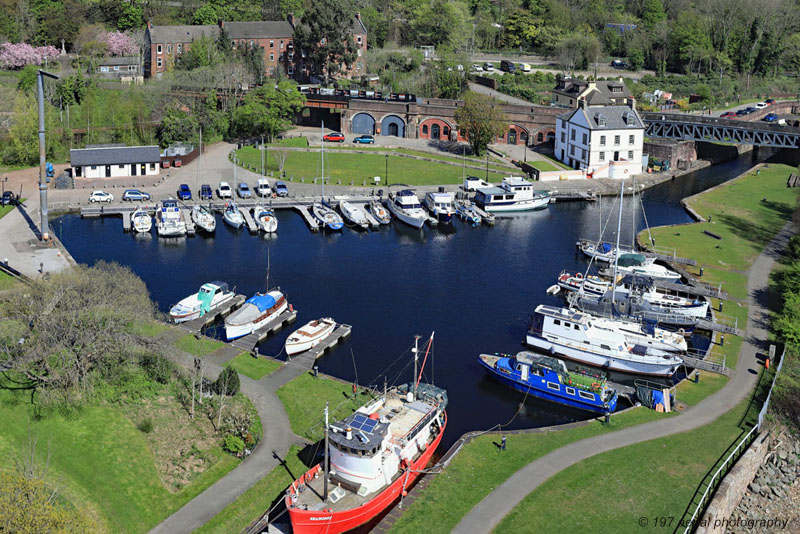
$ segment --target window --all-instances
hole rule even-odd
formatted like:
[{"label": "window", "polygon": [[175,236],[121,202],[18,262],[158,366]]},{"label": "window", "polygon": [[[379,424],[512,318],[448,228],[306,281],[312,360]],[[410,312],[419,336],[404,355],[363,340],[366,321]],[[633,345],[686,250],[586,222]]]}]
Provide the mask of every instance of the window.
[{"label": "window", "polygon": [[566,139],[566,137],[565,132],[562,131],[561,134],[561,143],[564,143]]},{"label": "window", "polygon": [[599,161],[603,162],[604,160],[605,162],[605,153],[601,151],[600,153],[599,151]]},{"label": "window", "polygon": [[615,135],[614,138],[614,145],[616,146],[620,144],[620,137],[619,135]]},{"label": "window", "polygon": [[159,57],[157,59],[157,67],[161,68],[162,66],[162,59],[163,58]]},{"label": "window", "polygon": [[565,390],[568,395],[575,395],[575,389],[567,386],[566,388],[565,386]]},{"label": "window", "polygon": [[629,145],[633,145],[635,141],[635,136],[633,135],[629,135],[629,142],[628,140]]},{"label": "window", "polygon": [[155,163],[151,163],[150,165],[150,169],[151,171],[155,171],[156,169],[156,165]]},{"label": "window", "polygon": [[270,40],[269,48],[270,46],[270,48],[274,48],[274,40]]},{"label": "window", "polygon": [[606,136],[602,135],[600,137],[600,146],[605,146],[606,142]]},{"label": "window", "polygon": [[595,400],[595,398],[594,394],[583,391],[579,391],[579,396],[582,398],[589,400]]},{"label": "window", "polygon": [[97,166],[96,165],[92,165],[91,168],[92,170],[96,170],[97,168]]},{"label": "window", "polygon": [[274,53],[270,53],[269,58],[270,61],[274,61]]},{"label": "window", "polygon": [[130,65],[129,67],[128,65],[128,70],[131,71],[135,71],[137,70],[136,66],[132,65]]},{"label": "window", "polygon": [[125,165],[123,164],[119,164],[118,167],[119,168],[121,169],[125,168]]},{"label": "window", "polygon": [[250,49],[254,48],[254,41],[252,40],[250,40],[248,44]]},{"label": "window", "polygon": [[588,136],[587,133],[583,133],[582,136],[582,142],[584,145],[587,144],[588,140]]},{"label": "window", "polygon": [[580,326],[578,324],[574,324],[573,327],[574,330],[580,330]]},{"label": "window", "polygon": [[586,150],[582,148],[581,151],[581,158],[584,159],[585,159],[586,155]]},{"label": "window", "polygon": [[360,46],[362,43],[362,36],[357,36],[357,41]]},{"label": "window", "polygon": [[570,147],[570,154],[573,155],[575,154],[575,147],[576,146],[572,145]]},{"label": "window", "polygon": [[561,325],[561,321],[557,319],[554,319],[553,323],[555,324],[553,325],[557,325],[560,326]]},{"label": "window", "polygon": [[280,40],[280,49],[283,50],[284,46],[284,40]]},{"label": "window", "polygon": [[177,46],[177,50],[176,48],[178,54],[182,53],[183,47],[183,45],[179,43],[179,44],[175,45]]},{"label": "window", "polygon": [[422,130],[422,134],[424,135],[428,135],[428,127],[427,125],[423,125]]},{"label": "window", "polygon": [[119,71],[119,66],[114,66],[113,69],[115,71]]},{"label": "window", "polygon": [[290,76],[292,76],[294,72],[293,67],[290,65],[287,70],[287,74]]},{"label": "window", "polygon": [[108,66],[101,66],[100,69],[101,72],[108,72],[109,70]]},{"label": "window", "polygon": [[634,152],[632,151],[628,151],[628,159],[632,161],[634,156]]},{"label": "window", "polygon": [[236,46],[236,41],[234,40],[232,40],[231,43],[232,48],[235,48]]},{"label": "window", "polygon": [[547,382],[547,388],[550,389],[558,391],[560,388],[559,384],[556,384],[551,382]]},{"label": "window", "polygon": [[574,141],[576,138],[576,132],[573,128],[571,131],[570,139]]},{"label": "window", "polygon": [[171,54],[172,52],[172,46],[173,45],[169,44],[167,46],[167,54]]}]

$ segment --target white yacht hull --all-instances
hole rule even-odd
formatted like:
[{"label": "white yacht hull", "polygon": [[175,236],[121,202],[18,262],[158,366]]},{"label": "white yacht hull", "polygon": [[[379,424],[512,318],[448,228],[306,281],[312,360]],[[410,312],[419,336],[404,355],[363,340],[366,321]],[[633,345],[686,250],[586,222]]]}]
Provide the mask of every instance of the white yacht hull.
[{"label": "white yacht hull", "polygon": [[249,334],[259,329],[277,317],[287,309],[288,309],[288,303],[284,301],[283,305],[278,308],[274,311],[260,320],[240,325],[225,325],[225,333],[228,341],[239,338]]},{"label": "white yacht hull", "polygon": [[512,201],[508,204],[502,203],[492,203],[484,205],[483,209],[488,212],[512,212],[538,210],[547,208],[550,201],[550,197],[543,197],[541,198],[518,201]]},{"label": "white yacht hull", "polygon": [[223,214],[223,221],[235,229],[239,229],[244,224],[244,220],[242,215],[238,211],[231,211],[225,210]]},{"label": "white yacht hull", "polygon": [[149,215],[144,216],[140,216],[132,218],[132,226],[134,231],[138,233],[146,233],[151,231],[152,225],[152,220]]},{"label": "white yacht hull", "polygon": [[[201,305],[197,304],[191,307],[192,308],[187,307],[182,310],[179,308],[184,301],[181,301],[170,310],[170,316],[175,323],[187,322],[200,317],[202,313]],[[217,307],[225,303],[234,298],[235,294],[232,292],[224,293],[221,298],[213,300],[209,308],[209,312],[213,310]],[[193,296],[183,300],[191,299],[195,296]]]},{"label": "white yacht hull", "polygon": [[291,335],[290,335],[285,344],[286,353],[290,356],[302,352],[309,350],[319,344],[325,338],[332,333],[336,326],[336,322],[330,321],[324,328],[316,332],[311,337],[299,335],[297,333],[311,326],[311,323],[306,325]]},{"label": "white yacht hull", "polygon": [[273,212],[265,211],[260,211],[255,208],[253,215],[257,225],[263,231],[267,233],[272,233],[277,232],[278,222]]},{"label": "white yacht hull", "polygon": [[415,228],[420,229],[424,226],[427,217],[419,216],[413,216],[409,214],[404,210],[401,209],[396,206],[392,199],[387,202],[390,213],[398,220]]},{"label": "white yacht hull", "polygon": [[340,209],[344,218],[350,223],[364,229],[368,229],[368,222],[365,214],[359,207],[347,202],[341,202]]}]

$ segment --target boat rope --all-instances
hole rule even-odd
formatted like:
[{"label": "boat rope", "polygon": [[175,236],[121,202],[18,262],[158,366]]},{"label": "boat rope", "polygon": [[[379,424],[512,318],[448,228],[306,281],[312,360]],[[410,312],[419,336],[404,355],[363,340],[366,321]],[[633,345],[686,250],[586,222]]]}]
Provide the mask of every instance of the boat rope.
[{"label": "boat rope", "polygon": [[647,220],[646,214],[643,203],[642,195],[640,193],[639,197],[639,201],[644,219],[645,225],[647,229],[649,242],[651,246],[654,246],[653,239],[650,230],[649,224]]}]

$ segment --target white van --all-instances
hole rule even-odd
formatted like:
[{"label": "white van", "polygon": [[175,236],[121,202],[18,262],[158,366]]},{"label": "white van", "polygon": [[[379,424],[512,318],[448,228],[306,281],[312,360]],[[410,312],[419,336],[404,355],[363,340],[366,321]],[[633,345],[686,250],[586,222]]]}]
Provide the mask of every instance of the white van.
[{"label": "white van", "polygon": [[530,64],[526,63],[521,63],[520,65],[519,63],[519,68],[522,72],[526,73],[530,73],[532,69],[531,68]]},{"label": "white van", "polygon": [[269,181],[264,178],[259,179],[256,187],[256,191],[257,195],[263,197],[267,197],[271,195],[271,191]]},{"label": "white van", "polygon": [[473,176],[469,176],[464,179],[463,188],[465,191],[472,192],[482,188],[491,187],[491,185],[485,181],[479,178]]}]

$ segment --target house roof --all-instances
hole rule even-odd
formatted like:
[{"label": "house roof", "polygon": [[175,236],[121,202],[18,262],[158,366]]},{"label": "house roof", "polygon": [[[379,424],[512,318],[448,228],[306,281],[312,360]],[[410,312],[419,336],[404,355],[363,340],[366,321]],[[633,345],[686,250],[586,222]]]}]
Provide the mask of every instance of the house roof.
[{"label": "house roof", "polygon": [[81,149],[74,149],[70,150],[70,160],[71,166],[103,165],[118,164],[143,163],[156,163],[160,162],[160,151],[158,146],[142,146],[128,147],[111,146],[107,147],[100,147]]},{"label": "house roof", "polygon": [[[596,91],[611,101],[610,99],[626,98],[632,96],[632,94],[623,82],[616,80],[606,80],[594,82],[594,89],[587,96],[591,95]],[[553,90],[553,92],[575,98],[584,92],[589,86],[589,82],[585,80],[567,78],[559,81],[558,85]],[[599,94],[593,97],[599,100]],[[598,100],[599,105],[603,103]]]},{"label": "house roof", "polygon": [[608,105],[613,104],[613,101],[600,91],[596,89],[591,91],[584,97],[586,101],[587,105],[593,106],[604,105]]},{"label": "house roof", "polygon": [[101,58],[97,61],[98,66],[114,66],[135,65],[140,65],[140,60],[138,56],[124,56],[122,57],[107,57]]},{"label": "house roof", "polygon": [[559,116],[559,119],[569,122],[576,122],[576,116],[581,116],[588,126],[590,130],[605,130],[644,129],[644,124],[636,111],[628,106],[614,105],[607,106],[595,106],[586,108],[580,107],[570,112]]},{"label": "house roof", "polygon": [[257,21],[255,22],[223,22],[223,26],[230,38],[235,39],[280,38],[288,38],[293,36],[294,31],[291,25],[286,21]]},{"label": "house roof", "polygon": [[150,41],[153,43],[187,43],[205,36],[214,38],[218,35],[219,27],[216,25],[172,25],[168,26],[151,26],[148,31],[150,32]]}]

